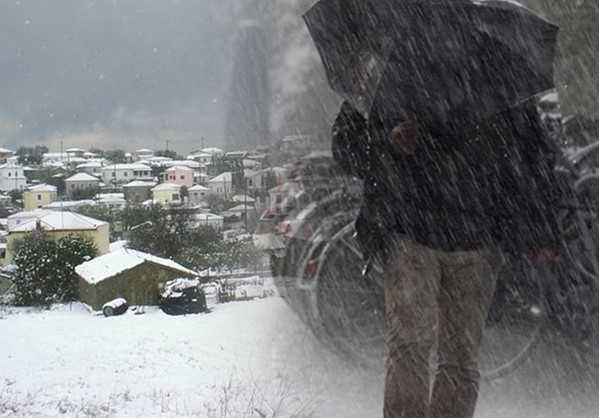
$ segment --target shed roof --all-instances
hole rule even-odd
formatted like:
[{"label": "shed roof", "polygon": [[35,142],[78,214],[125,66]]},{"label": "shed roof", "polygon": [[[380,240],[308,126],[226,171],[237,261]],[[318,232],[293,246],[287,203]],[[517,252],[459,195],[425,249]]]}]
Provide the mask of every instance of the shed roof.
[{"label": "shed roof", "polygon": [[123,248],[95,258],[79,265],[75,269],[76,273],[86,281],[91,284],[95,284],[138,266],[147,262],[178,271],[185,276],[198,276],[198,273],[183,266],[171,260],[138,251],[132,249]]}]

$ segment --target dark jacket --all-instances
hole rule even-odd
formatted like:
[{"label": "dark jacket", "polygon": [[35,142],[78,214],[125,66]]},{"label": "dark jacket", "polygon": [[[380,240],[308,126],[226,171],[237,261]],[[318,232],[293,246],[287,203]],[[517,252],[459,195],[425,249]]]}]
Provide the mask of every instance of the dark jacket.
[{"label": "dark jacket", "polygon": [[364,180],[364,204],[356,223],[359,239],[364,249],[385,248],[387,238],[396,234],[404,234],[423,244],[446,251],[473,250],[496,244],[510,252],[532,252],[544,246],[557,248],[558,238],[556,212],[559,197],[556,179],[553,170],[557,152],[541,126],[535,103],[531,100],[516,108],[508,109],[481,124],[458,123],[437,128],[424,126],[419,127],[418,145],[414,154],[407,156],[398,155],[391,146],[387,136],[394,124],[380,121],[367,121],[347,103],[343,104],[333,126],[333,154],[336,160],[348,173]]}]

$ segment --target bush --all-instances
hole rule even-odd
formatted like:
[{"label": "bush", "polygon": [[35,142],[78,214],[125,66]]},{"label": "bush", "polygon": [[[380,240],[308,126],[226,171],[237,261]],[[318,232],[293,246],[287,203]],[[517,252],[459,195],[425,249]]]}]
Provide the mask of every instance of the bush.
[{"label": "bush", "polygon": [[14,261],[16,268],[12,279],[15,285],[15,304],[25,306],[47,306],[52,303],[70,301],[77,298],[78,282],[75,267],[79,264],[94,257],[97,251],[92,242],[87,238],[76,235],[70,235],[54,241],[42,232],[33,232],[17,243]]}]

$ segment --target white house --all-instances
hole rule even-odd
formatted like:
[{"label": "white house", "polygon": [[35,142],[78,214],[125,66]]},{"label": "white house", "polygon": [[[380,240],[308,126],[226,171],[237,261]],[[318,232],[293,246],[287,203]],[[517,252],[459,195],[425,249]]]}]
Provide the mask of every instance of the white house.
[{"label": "white house", "polygon": [[14,161],[10,161],[0,166],[0,190],[5,191],[18,190],[23,190],[26,186],[26,178],[24,174],[24,170],[22,166],[18,164]]},{"label": "white house", "polygon": [[224,227],[224,217],[210,213],[201,213],[194,215],[192,225],[194,227],[205,226],[209,226],[214,228],[217,230],[222,230]]},{"label": "white house", "polygon": [[86,173],[97,176],[102,176],[101,171],[104,165],[105,164],[101,161],[97,160],[93,161],[89,161],[81,164],[76,165],[76,170],[81,173]]},{"label": "white house", "polygon": [[123,193],[107,193],[105,194],[101,194],[97,195],[95,203],[106,208],[111,209],[121,209],[125,206],[127,202],[125,198]]},{"label": "white house", "polygon": [[205,200],[205,198],[210,191],[210,188],[200,185],[195,185],[188,189],[188,194],[189,204],[192,206],[196,206],[202,204]]},{"label": "white house", "polygon": [[262,190],[265,186],[266,180],[266,172],[262,171],[255,171],[248,169],[244,169],[244,176],[246,180],[247,188],[248,191],[258,191]]},{"label": "white house", "polygon": [[135,150],[133,154],[136,161],[141,160],[145,160],[154,157],[155,153],[152,149],[143,148],[141,149]]},{"label": "white house", "polygon": [[211,163],[213,158],[213,154],[200,151],[193,151],[189,156],[188,154],[187,159],[193,161],[203,164],[209,164]]},{"label": "white house", "polygon": [[128,183],[135,180],[153,180],[152,171],[150,167],[146,165],[137,163],[130,164],[116,164],[103,167],[101,171],[104,183],[109,184],[119,184]]},{"label": "white house", "polygon": [[229,195],[232,191],[232,172],[224,172],[208,181],[208,187],[211,193],[219,195],[225,197]]},{"label": "white house", "polygon": [[82,172],[83,173],[78,173],[65,179],[65,185],[67,193],[71,195],[79,190],[86,190],[95,189],[99,188],[100,184],[99,178],[88,173]]}]

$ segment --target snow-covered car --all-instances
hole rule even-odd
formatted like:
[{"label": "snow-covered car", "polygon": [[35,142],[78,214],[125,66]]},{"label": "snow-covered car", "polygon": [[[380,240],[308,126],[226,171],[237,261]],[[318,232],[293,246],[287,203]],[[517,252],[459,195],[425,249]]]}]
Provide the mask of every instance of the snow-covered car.
[{"label": "snow-covered car", "polygon": [[207,310],[206,296],[200,285],[200,281],[196,279],[178,278],[165,283],[164,289],[161,293],[160,297],[159,308],[167,314],[172,315],[180,315],[201,313]]}]

